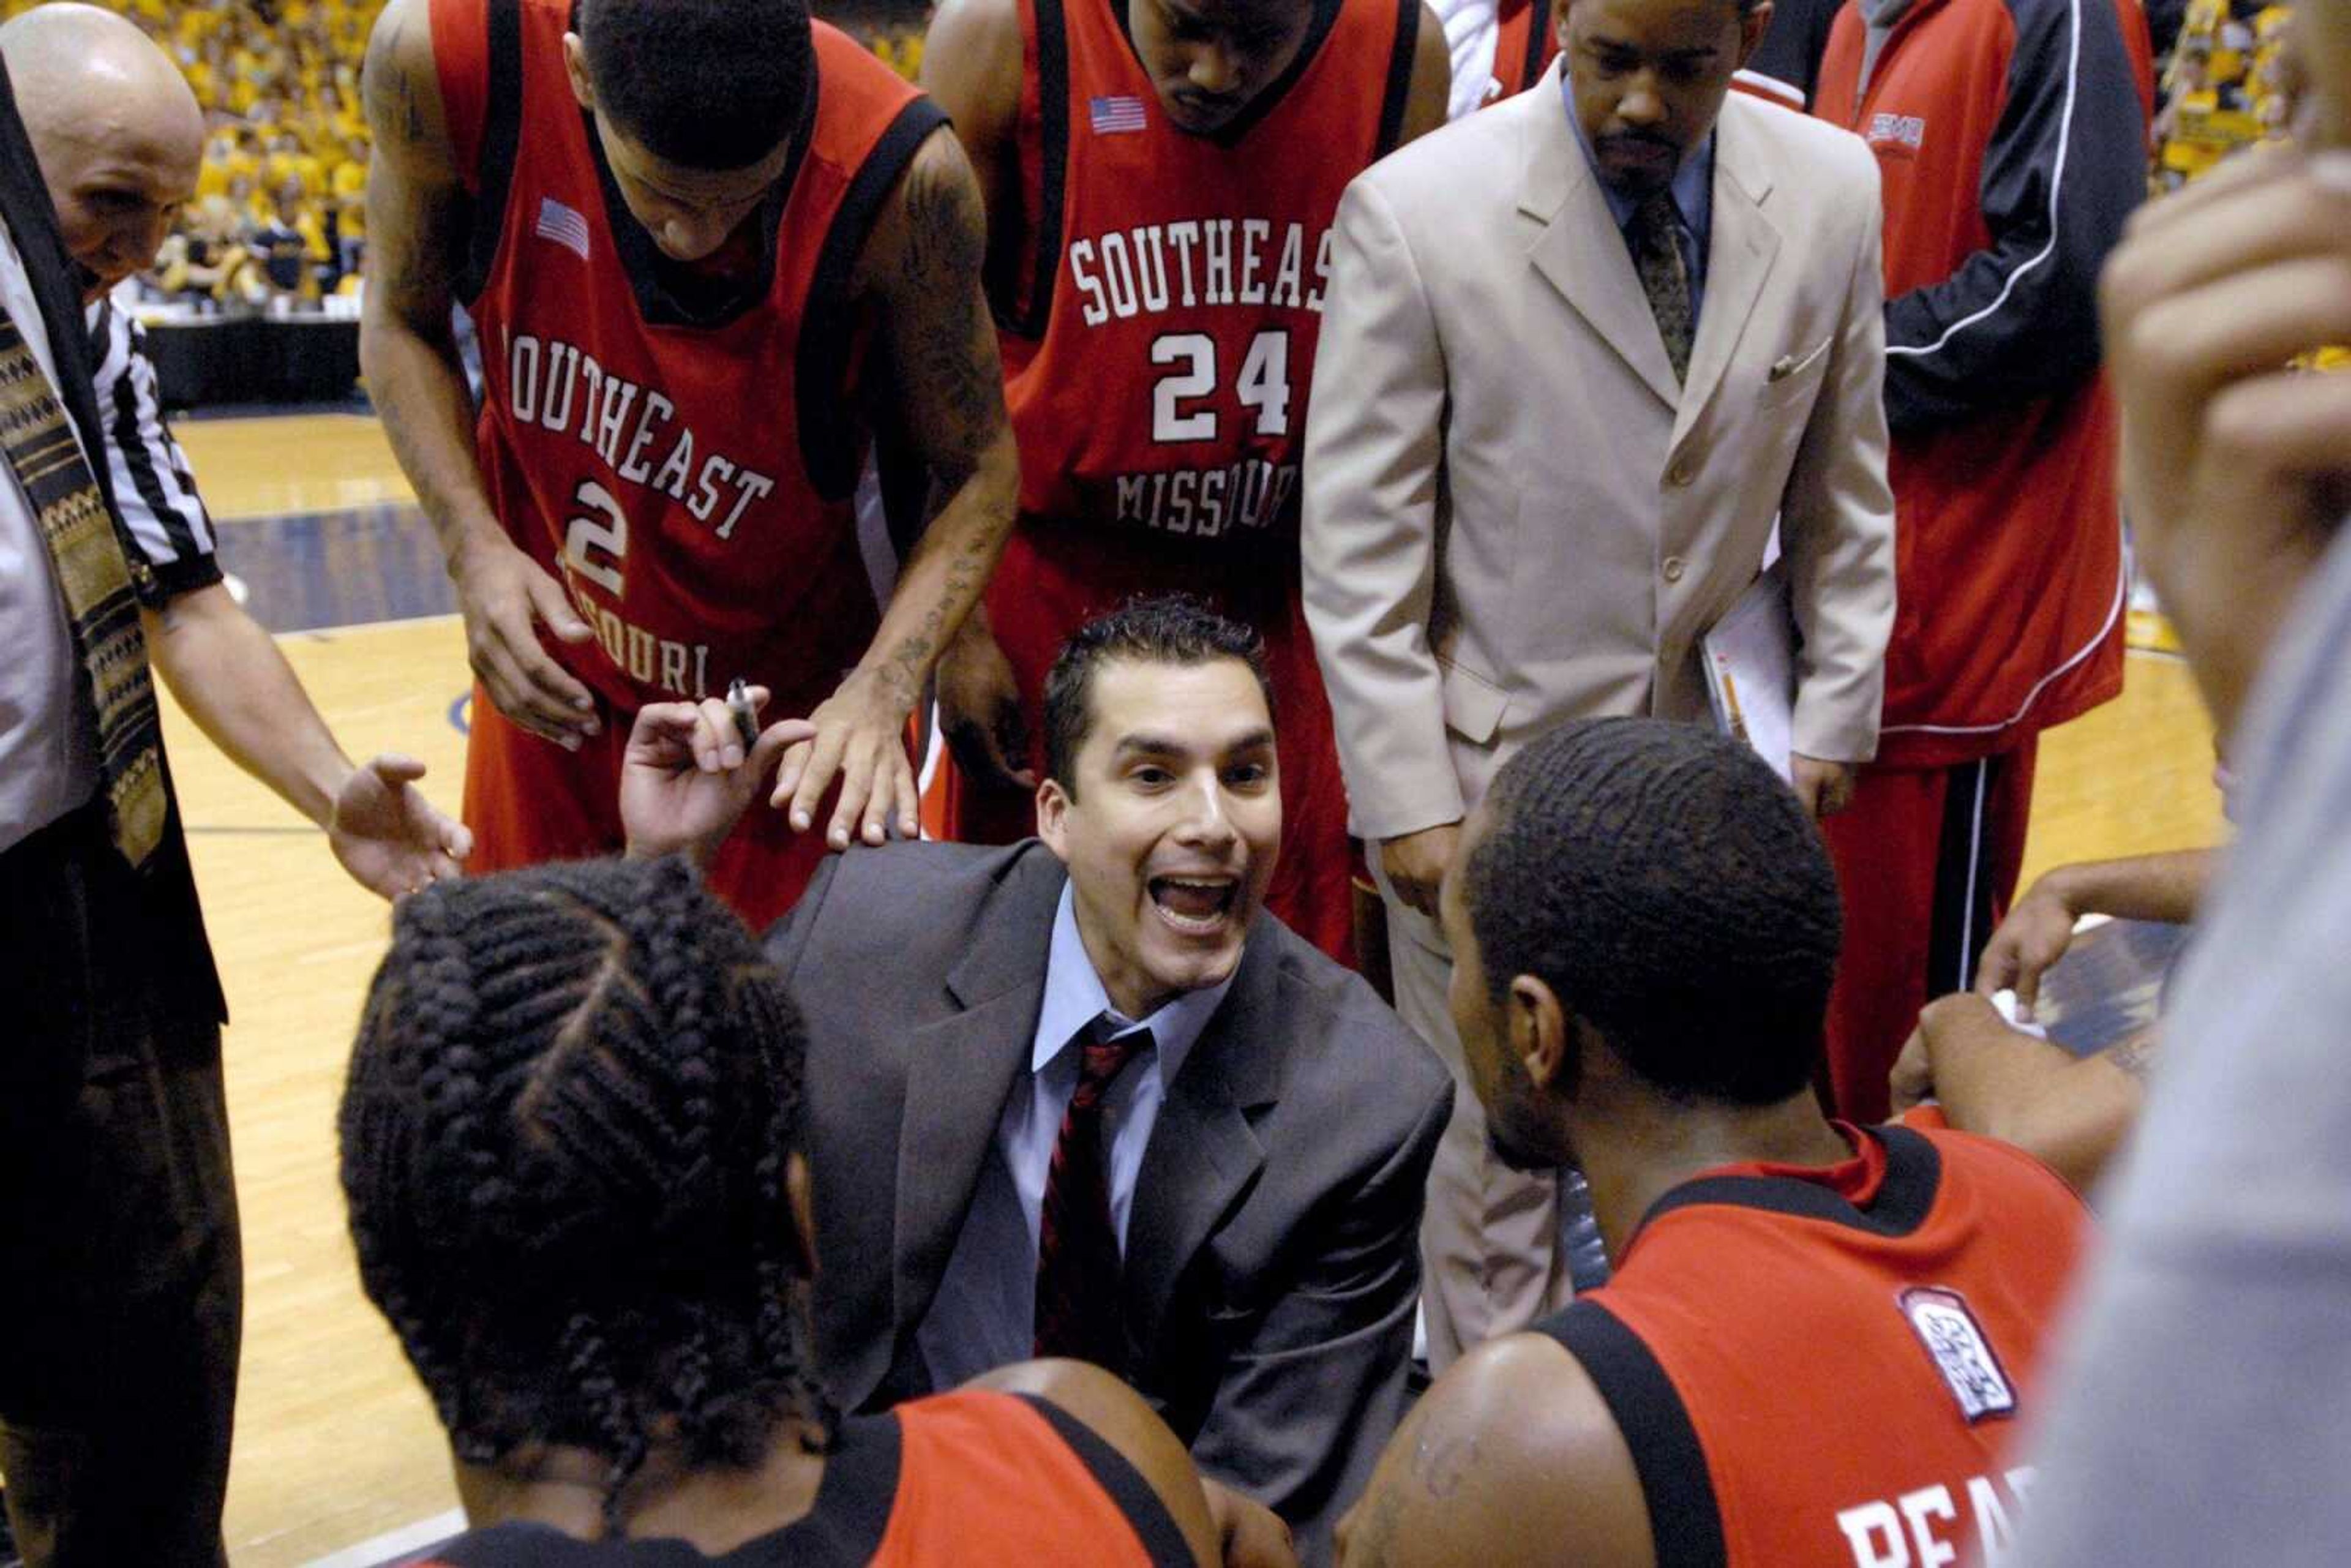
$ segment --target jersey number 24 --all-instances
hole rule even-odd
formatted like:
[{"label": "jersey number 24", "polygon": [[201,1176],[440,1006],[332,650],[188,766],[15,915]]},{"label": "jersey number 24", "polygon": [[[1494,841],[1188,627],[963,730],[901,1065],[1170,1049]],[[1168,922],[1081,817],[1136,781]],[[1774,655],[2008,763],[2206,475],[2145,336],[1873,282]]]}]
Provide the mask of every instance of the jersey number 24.
[{"label": "jersey number 24", "polygon": [[[1164,334],[1154,340],[1150,355],[1155,367],[1183,367],[1160,378],[1154,387],[1153,440],[1163,443],[1214,441],[1218,438],[1218,412],[1213,407],[1186,409],[1185,405],[1213,395],[1218,385],[1217,340],[1205,333]],[[1244,361],[1234,392],[1243,407],[1256,411],[1255,433],[1264,437],[1288,434],[1290,392],[1288,371],[1289,331],[1270,329],[1255,335]]]}]

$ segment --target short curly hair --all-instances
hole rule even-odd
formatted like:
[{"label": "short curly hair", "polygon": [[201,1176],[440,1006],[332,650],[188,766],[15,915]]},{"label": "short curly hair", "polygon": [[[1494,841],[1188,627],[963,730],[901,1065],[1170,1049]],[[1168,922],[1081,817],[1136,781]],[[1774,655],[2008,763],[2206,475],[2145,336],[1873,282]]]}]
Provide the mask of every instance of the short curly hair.
[{"label": "short curly hair", "polygon": [[767,157],[793,132],[818,87],[810,14],[805,0],[581,0],[577,15],[586,61],[599,107],[609,120],[654,155],[673,163],[705,172],[747,168]]},{"label": "short curly hair", "polygon": [[533,1440],[576,1445],[608,1458],[607,1517],[660,1429],[678,1437],[690,1464],[755,1465],[786,1416],[799,1415],[826,1445],[835,1420],[814,1377],[807,1329],[808,1266],[787,1192],[788,1157],[799,1148],[805,1031],[781,981],[737,919],[674,861],[567,863],[438,884],[402,902],[361,1020],[340,1112],[341,1172],[363,1287],[392,1325],[464,1460],[486,1464]]},{"label": "short curly hair", "polygon": [[1774,1103],[1806,1087],[1821,1056],[1826,1005],[1842,941],[1838,887],[1819,831],[1792,792],[1750,747],[1700,727],[1640,717],[1572,722],[1538,737],[1502,768],[1486,799],[1487,828],[1465,862],[1463,892],[1489,988],[1498,1002],[1519,974],[1538,977],[1639,1075],[1670,1095],[1751,1105]]}]

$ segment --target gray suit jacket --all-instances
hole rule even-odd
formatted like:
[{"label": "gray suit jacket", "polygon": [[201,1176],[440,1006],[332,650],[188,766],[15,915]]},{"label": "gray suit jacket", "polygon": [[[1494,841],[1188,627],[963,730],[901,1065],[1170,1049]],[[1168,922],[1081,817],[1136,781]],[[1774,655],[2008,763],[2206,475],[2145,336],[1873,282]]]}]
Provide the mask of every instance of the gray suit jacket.
[{"label": "gray suit jacket", "polygon": [[1306,444],[1302,536],[1304,603],[1328,690],[1351,809],[1361,834],[1388,839],[1461,818],[1519,746],[1564,719],[1625,713],[1701,720],[1708,714],[1700,640],[1757,577],[1776,518],[1788,560],[1800,652],[1793,748],[1821,759],[1864,760],[1874,755],[1895,597],[1893,504],[1886,476],[1879,190],[1876,161],[1858,137],[1734,91],[1717,122],[1708,271],[1686,385],[1677,385],[1626,246],[1565,117],[1556,65],[1533,89],[1426,136],[1356,177],[1341,204]]},{"label": "gray suit jacket", "polygon": [[[1189,1445],[1204,1470],[1269,1503],[1292,1523],[1310,1559],[1328,1560],[1328,1527],[1360,1491],[1401,1414],[1419,1269],[1416,1239],[1426,1174],[1452,1100],[1449,1075],[1362,981],[1260,913],[1231,988],[1169,1089],[1144,1156],[1130,1216],[1123,1304],[1136,1385]],[[1025,1065],[1040,1009],[1050,931],[1065,873],[1047,848],[1033,841],[1007,849],[921,843],[854,850],[828,861],[768,941],[810,1028],[807,1117],[821,1280],[817,1314],[818,1346],[835,1396],[849,1409],[878,1408],[929,1388],[915,1337],[955,1245],[1007,1097]]]}]

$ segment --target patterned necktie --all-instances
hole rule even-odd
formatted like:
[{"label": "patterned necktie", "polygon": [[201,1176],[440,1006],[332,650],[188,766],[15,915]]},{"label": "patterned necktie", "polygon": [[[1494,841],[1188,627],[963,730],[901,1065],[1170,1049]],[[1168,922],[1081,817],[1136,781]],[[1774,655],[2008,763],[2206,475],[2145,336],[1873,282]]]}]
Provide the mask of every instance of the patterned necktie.
[{"label": "patterned necktie", "polygon": [[114,844],[134,867],[142,864],[162,839],[167,803],[161,769],[159,720],[131,571],[108,507],[50,383],[5,306],[0,306],[0,447],[35,516],[64,597],[74,643],[97,716],[99,767]]},{"label": "patterned necktie", "polygon": [[1637,273],[1659,329],[1677,383],[1686,381],[1693,335],[1693,318],[1687,272],[1678,239],[1679,217],[1670,189],[1660,189],[1641,202],[1625,232]]},{"label": "patterned necktie", "polygon": [[1034,1318],[1036,1355],[1077,1357],[1123,1375],[1126,1359],[1120,1310],[1121,1254],[1111,1207],[1101,1105],[1110,1085],[1133,1057],[1154,1043],[1149,1031],[1136,1029],[1113,1040],[1101,1040],[1113,1023],[1106,1013],[1090,1023],[1080,1036],[1081,1057],[1079,1081],[1060,1128],[1041,1207]]}]

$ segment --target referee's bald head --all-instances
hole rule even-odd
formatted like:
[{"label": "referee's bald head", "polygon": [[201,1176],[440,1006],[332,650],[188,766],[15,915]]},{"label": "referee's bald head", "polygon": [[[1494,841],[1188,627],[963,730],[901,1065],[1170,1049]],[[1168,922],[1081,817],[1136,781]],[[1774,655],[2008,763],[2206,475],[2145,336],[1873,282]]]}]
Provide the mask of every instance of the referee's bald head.
[{"label": "referee's bald head", "polygon": [[93,296],[150,264],[179,209],[194,192],[205,130],[194,95],[170,58],[132,23],[111,13],[83,4],[58,3],[37,6],[0,27],[0,55],[86,296]]}]

